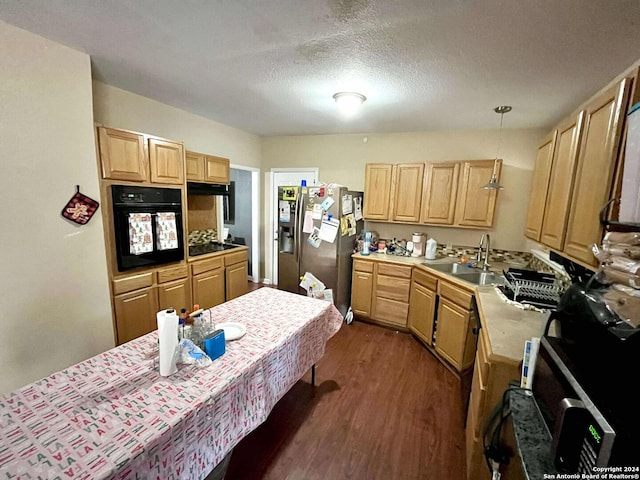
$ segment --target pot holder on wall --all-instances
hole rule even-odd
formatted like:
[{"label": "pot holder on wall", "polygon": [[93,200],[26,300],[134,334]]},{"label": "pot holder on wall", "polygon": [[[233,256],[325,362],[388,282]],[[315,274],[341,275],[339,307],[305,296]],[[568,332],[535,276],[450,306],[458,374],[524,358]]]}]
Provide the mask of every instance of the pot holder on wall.
[{"label": "pot holder on wall", "polygon": [[61,212],[62,216],[78,224],[83,225],[87,223],[92,217],[98,208],[100,203],[79,192],[80,188],[79,185],[76,185],[76,192],[66,205]]}]

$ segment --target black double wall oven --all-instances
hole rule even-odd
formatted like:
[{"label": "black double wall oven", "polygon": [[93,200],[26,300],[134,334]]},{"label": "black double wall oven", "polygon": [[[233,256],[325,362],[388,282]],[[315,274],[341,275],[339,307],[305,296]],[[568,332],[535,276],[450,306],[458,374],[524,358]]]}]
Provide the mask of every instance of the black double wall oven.
[{"label": "black double wall oven", "polygon": [[111,189],[116,252],[118,271],[124,271],[141,267],[149,267],[184,260],[183,222],[182,215],[182,198],[180,189],[121,185],[112,185]]}]

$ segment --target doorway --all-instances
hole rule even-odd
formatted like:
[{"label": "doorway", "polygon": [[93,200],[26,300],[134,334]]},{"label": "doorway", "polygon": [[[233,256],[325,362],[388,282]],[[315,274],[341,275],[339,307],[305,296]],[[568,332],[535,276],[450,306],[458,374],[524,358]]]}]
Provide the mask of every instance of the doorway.
[{"label": "doorway", "polygon": [[259,178],[259,169],[231,164],[230,169],[230,179],[232,187],[233,197],[223,208],[224,214],[224,227],[229,229],[229,241],[236,244],[246,245],[249,249],[248,256],[248,279],[258,284],[259,280],[259,250],[259,211],[258,207],[260,191]]},{"label": "doorway", "polygon": [[270,255],[271,261],[271,270],[270,281],[272,285],[277,285],[278,273],[278,250],[277,217],[275,214],[277,207],[278,187],[292,185],[300,185],[302,180],[306,180],[306,184],[310,186],[318,184],[318,168],[272,168],[270,172],[270,179],[271,191],[270,195],[269,222],[272,240],[270,243],[271,249]]}]

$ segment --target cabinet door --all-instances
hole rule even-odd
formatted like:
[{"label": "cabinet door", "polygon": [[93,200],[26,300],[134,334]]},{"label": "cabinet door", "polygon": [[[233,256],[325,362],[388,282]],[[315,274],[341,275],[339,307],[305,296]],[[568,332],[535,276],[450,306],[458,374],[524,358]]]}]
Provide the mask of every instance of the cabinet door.
[{"label": "cabinet door", "polygon": [[371,317],[371,298],[373,287],[373,274],[368,272],[359,271],[354,270],[352,277],[351,307],[355,315],[367,318]]},{"label": "cabinet door", "polygon": [[545,205],[549,183],[557,130],[545,137],[538,150],[532,180],[527,219],[525,227],[525,236],[536,241],[540,240],[542,226],[545,210]]},{"label": "cabinet door", "polygon": [[199,305],[203,308],[209,308],[224,303],[225,299],[225,272],[223,268],[212,270],[192,277],[192,281],[193,303]]},{"label": "cabinet door", "polygon": [[230,159],[207,155],[204,158],[204,180],[207,182],[223,184],[230,184]]},{"label": "cabinet door", "polygon": [[[494,160],[464,161],[462,168],[462,176],[457,198],[455,224],[460,226],[481,227],[492,227],[495,207],[498,191],[481,188],[492,178]],[[496,175],[500,179],[502,160],[497,160]]]},{"label": "cabinet door", "polygon": [[183,308],[188,309],[193,304],[191,301],[191,294],[190,281],[187,277],[182,279],[158,285],[158,292],[159,310],[173,307],[178,313]]},{"label": "cabinet door", "polygon": [[195,152],[185,151],[185,173],[187,180],[196,181],[204,181],[204,155]]},{"label": "cabinet door", "polygon": [[389,164],[367,164],[365,168],[365,177],[364,200],[363,215],[366,219],[375,220],[389,220],[390,214],[391,180],[392,176],[393,166]]},{"label": "cabinet door", "polygon": [[549,183],[545,211],[540,238],[541,242],[550,247],[562,250],[571,195],[576,162],[582,131],[584,112],[580,112],[576,117],[563,123],[558,130]]},{"label": "cabinet door", "polygon": [[403,222],[419,222],[423,183],[424,171],[424,163],[418,164],[401,164],[396,166],[394,186],[394,195],[392,220]]},{"label": "cabinet door", "polygon": [[157,291],[155,287],[150,287],[116,296],[114,298],[114,305],[116,321],[117,339],[119,345],[153,331],[157,329],[156,315],[159,310],[157,296]]},{"label": "cabinet door", "polygon": [[153,138],[149,138],[149,156],[151,175],[151,182],[158,183],[183,185],[184,181],[183,168],[184,170],[184,154],[182,144]]},{"label": "cabinet door", "polygon": [[564,248],[566,254],[578,260],[596,266],[598,261],[591,252],[591,245],[600,243],[602,236],[602,226],[599,219],[601,210],[609,198],[620,142],[623,120],[622,116],[626,111],[629,94],[629,79],[624,79],[616,86],[593,100],[586,108],[584,132],[579,155],[566,238]]},{"label": "cabinet door", "polygon": [[454,221],[455,207],[458,187],[460,163],[456,162],[427,164],[424,185],[424,192],[422,201],[421,218],[421,223],[452,225]]},{"label": "cabinet door", "polygon": [[149,180],[148,162],[146,158],[144,144],[144,135],[103,127],[98,127],[99,147],[102,171],[102,177],[107,179],[144,182]]},{"label": "cabinet door", "polygon": [[226,299],[227,301],[245,294],[248,289],[248,261],[242,262],[226,267]]},{"label": "cabinet door", "polygon": [[408,324],[409,329],[430,347],[432,344],[432,338],[435,314],[436,296],[436,292],[422,286],[414,282],[412,284],[409,307]]},{"label": "cabinet door", "polygon": [[469,325],[469,311],[462,308],[446,299],[441,297],[438,308],[437,319],[437,325],[435,343],[435,349],[439,353],[453,365],[457,370],[462,371],[463,363],[464,352],[467,341],[467,336]]}]

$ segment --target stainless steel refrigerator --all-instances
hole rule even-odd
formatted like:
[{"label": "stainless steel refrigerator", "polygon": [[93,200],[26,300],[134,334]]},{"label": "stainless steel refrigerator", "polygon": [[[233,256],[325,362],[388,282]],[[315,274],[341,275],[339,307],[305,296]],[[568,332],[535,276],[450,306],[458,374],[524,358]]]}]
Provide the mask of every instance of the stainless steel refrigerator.
[{"label": "stainless steel refrigerator", "polygon": [[363,193],[349,190],[345,187],[313,186],[282,186],[278,192],[278,288],[292,292],[306,295],[307,291],[299,286],[301,277],[308,271],[324,284],[326,288],[332,290],[334,303],[344,317],[349,308],[351,300],[351,285],[352,255],[358,233],[362,231],[364,223],[362,219]]}]

